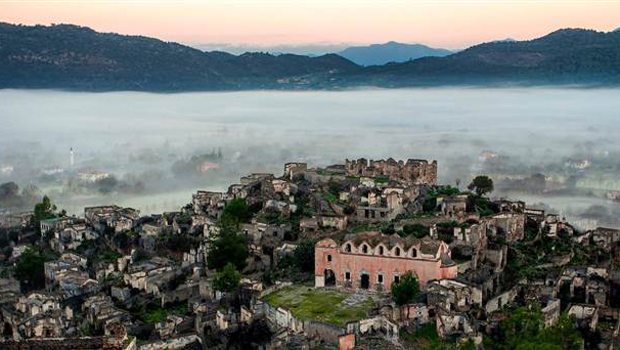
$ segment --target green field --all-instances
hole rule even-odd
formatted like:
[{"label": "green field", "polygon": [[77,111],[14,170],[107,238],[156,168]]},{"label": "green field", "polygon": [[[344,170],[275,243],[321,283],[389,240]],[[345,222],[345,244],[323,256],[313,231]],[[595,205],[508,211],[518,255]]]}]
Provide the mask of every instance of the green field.
[{"label": "green field", "polygon": [[374,303],[371,298],[363,298],[353,305],[348,305],[342,302],[352,295],[351,294],[333,290],[317,289],[308,286],[294,285],[275,292],[268,295],[263,298],[264,301],[275,307],[282,307],[291,311],[295,317],[304,320],[315,320],[339,326],[344,326],[348,322],[366,318],[369,310],[373,307]]}]

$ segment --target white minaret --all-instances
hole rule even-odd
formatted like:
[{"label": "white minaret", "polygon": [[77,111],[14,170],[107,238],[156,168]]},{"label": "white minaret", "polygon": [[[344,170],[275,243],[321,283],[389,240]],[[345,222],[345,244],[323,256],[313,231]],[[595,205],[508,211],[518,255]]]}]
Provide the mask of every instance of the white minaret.
[{"label": "white minaret", "polygon": [[74,152],[72,146],[70,149],[70,167],[73,168],[74,166]]}]

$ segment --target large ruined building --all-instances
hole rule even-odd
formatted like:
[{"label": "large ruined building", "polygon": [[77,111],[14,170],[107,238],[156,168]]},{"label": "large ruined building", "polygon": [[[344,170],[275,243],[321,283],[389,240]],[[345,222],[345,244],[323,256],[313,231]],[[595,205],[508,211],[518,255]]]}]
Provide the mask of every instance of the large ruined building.
[{"label": "large ruined building", "polygon": [[373,231],[362,233],[345,235],[343,239],[338,242],[330,238],[323,239],[315,245],[315,287],[335,285],[347,288],[358,289],[390,290],[392,283],[399,281],[401,276],[410,271],[417,277],[421,285],[425,285],[429,280],[448,278],[454,278],[457,274],[457,266],[451,258],[451,251],[445,242],[427,237],[420,239],[410,236],[403,238],[396,234],[388,235]]},{"label": "large ruined building", "polygon": [[426,160],[409,159],[406,162],[402,160],[397,161],[392,158],[385,160],[368,160],[361,158],[357,160],[346,160],[345,169],[347,176],[382,177],[386,177],[392,180],[399,181],[411,185],[436,185],[437,181],[437,161],[430,162]]}]

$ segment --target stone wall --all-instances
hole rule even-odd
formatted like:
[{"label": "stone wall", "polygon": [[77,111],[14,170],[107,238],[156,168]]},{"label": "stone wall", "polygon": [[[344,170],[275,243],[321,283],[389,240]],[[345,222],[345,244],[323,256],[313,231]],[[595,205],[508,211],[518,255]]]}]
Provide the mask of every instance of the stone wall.
[{"label": "stone wall", "polygon": [[516,296],[517,296],[517,292],[516,287],[512,289],[507,291],[491,299],[486,303],[485,308],[487,314],[489,314],[504,307],[506,305],[513,302]]},{"label": "stone wall", "polygon": [[437,162],[433,161],[410,159],[406,161],[397,161],[391,158],[384,160],[368,160],[361,158],[357,160],[346,160],[345,165],[346,176],[386,177],[392,180],[400,181],[412,185],[436,185],[437,181]]}]

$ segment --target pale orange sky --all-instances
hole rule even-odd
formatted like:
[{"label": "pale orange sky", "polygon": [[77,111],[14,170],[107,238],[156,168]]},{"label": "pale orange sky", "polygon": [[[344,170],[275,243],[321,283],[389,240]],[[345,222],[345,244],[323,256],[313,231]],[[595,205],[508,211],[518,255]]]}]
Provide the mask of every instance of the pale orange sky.
[{"label": "pale orange sky", "polygon": [[620,27],[620,0],[550,0],[544,1],[522,0],[280,0],[132,0],[0,0],[0,21],[27,24],[71,23],[88,26],[99,31],[146,35],[190,44],[215,43],[266,45],[286,44],[337,43],[377,43],[393,40],[403,42],[418,42],[438,47],[461,48],[480,42],[506,38],[529,39],[543,35],[560,28],[579,27],[607,31]]}]

